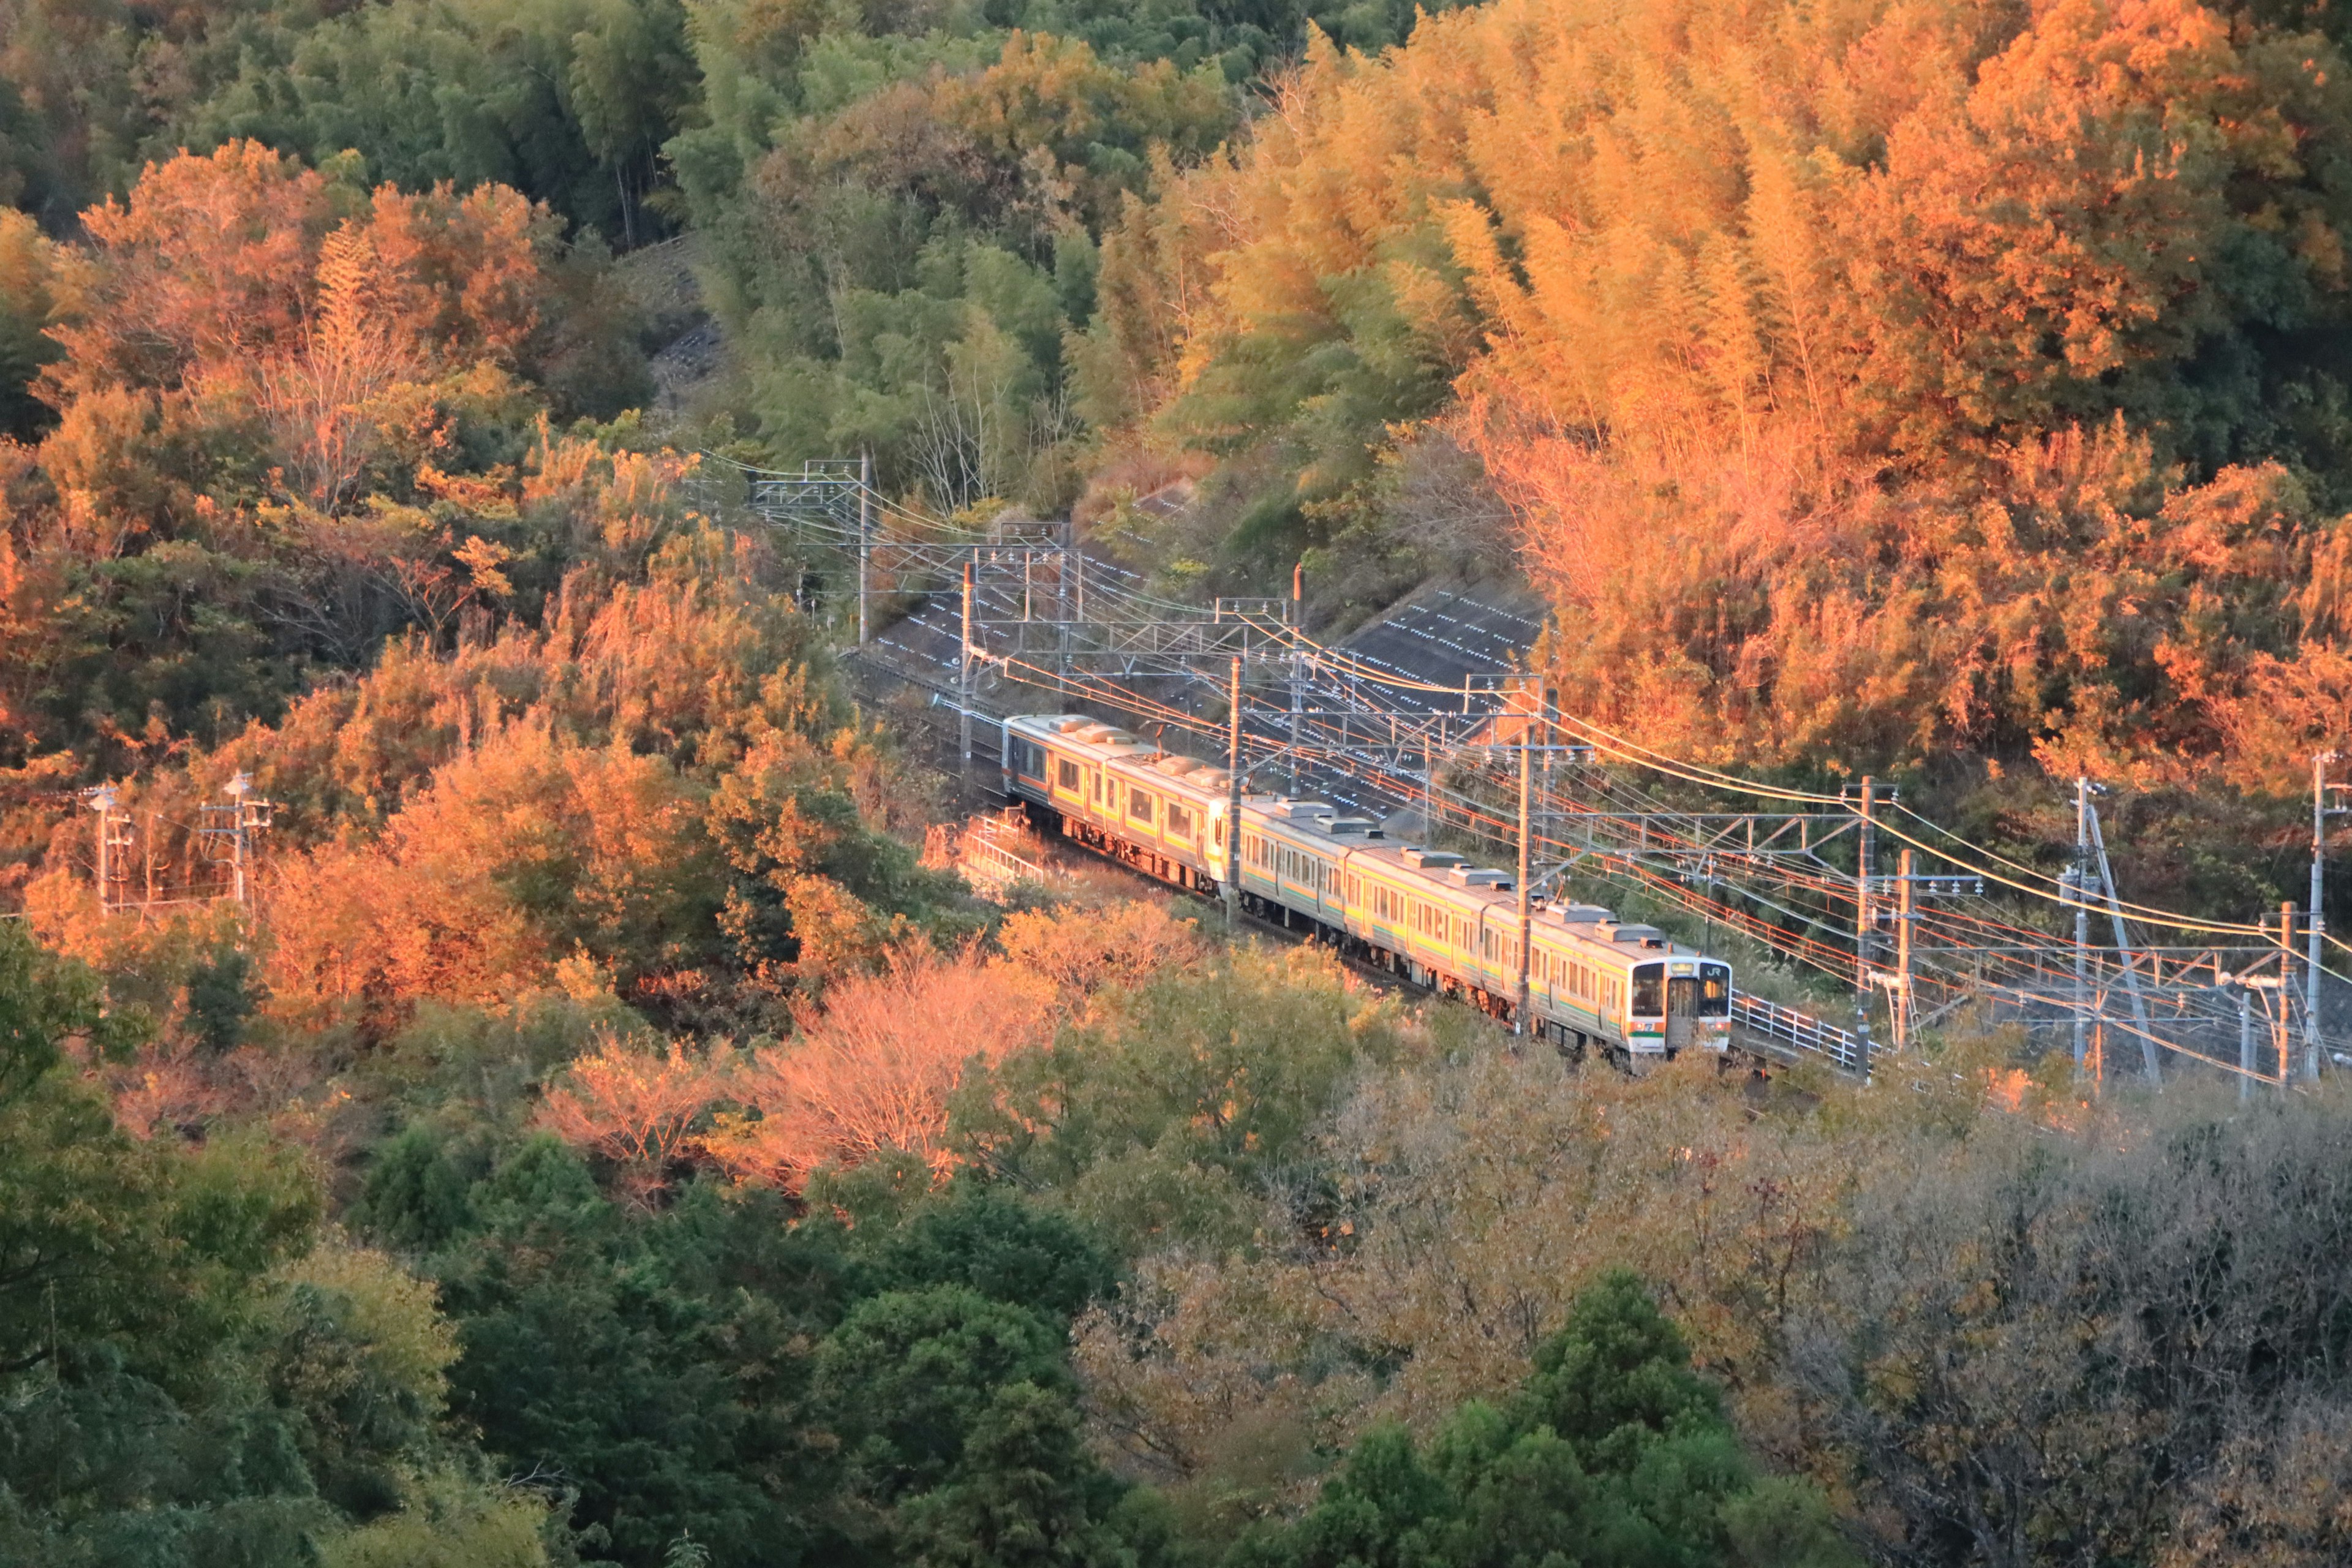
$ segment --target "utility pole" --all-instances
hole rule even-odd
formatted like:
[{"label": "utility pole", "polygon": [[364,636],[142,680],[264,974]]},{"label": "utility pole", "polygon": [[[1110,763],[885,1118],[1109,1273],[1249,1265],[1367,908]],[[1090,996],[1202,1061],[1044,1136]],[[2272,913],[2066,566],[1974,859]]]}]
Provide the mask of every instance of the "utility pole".
[{"label": "utility pole", "polygon": [[1290,717],[1289,723],[1290,763],[1288,771],[1290,792],[1295,797],[1301,788],[1300,753],[1303,676],[1303,655],[1298,640],[1303,632],[1303,580],[1304,558],[1295,563],[1288,619],[1291,634],[1291,650],[1288,668]]},{"label": "utility pole", "polygon": [[1865,774],[1861,783],[1858,847],[1855,1001],[1857,1024],[1856,1034],[1860,1075],[1866,1085],[1870,1077],[1870,1032],[1871,959],[1874,914],[1871,886],[1874,830],[1874,780]]},{"label": "utility pole", "polygon": [[248,865],[250,828],[247,810],[251,786],[250,775],[240,770],[226,787],[231,800],[232,817],[230,837],[233,898],[241,907],[248,902]]},{"label": "utility pole", "polygon": [[967,556],[962,568],[962,606],[959,693],[961,752],[965,793],[969,796],[972,755],[972,716],[974,669],[973,626],[974,601],[974,562]]},{"label": "utility pole", "polygon": [[2239,1100],[2242,1105],[2252,1100],[2257,1067],[2252,1025],[2251,989],[2242,984],[2236,987],[2239,1022],[2239,1064],[2240,1068]]},{"label": "utility pole", "polygon": [[2077,776],[2077,851],[2073,878],[2075,908],[2073,1061],[2079,1075],[2085,1063],[2088,1009],[2088,921],[2087,884],[2089,868],[2088,778]]},{"label": "utility pole", "polygon": [[1229,931],[1237,925],[1241,895],[1243,766],[1243,658],[1237,654],[1232,658],[1229,693],[1229,780],[1223,893]]},{"label": "utility pole", "polygon": [[272,827],[275,802],[254,795],[252,775],[240,770],[223,788],[228,804],[203,805],[199,837],[205,847],[205,858],[213,865],[228,865],[232,897],[241,905],[251,904],[257,835]]},{"label": "utility pole", "polygon": [[2121,908],[2104,840],[2103,827],[2095,807],[2089,805],[2086,794],[2083,805],[2090,834],[2090,839],[2122,963],[2122,973],[2132,1007],[2135,1026],[2139,1035],[2144,1068],[2151,1086],[2160,1085],[2162,1050],[2153,1028],[2137,966],[2137,954],[2131,941]]},{"label": "utility pole", "polygon": [[2290,1052],[2291,1025],[2288,1013],[2293,986],[2294,906],[2289,900],[2281,904],[2280,948],[2278,989],[2279,1002],[2273,1030],[2279,1088],[2284,1091],[2291,1075]]},{"label": "utility pole", "polygon": [[1530,979],[1531,902],[1529,887],[1531,838],[1534,719],[1531,713],[1519,752],[1517,813],[1517,858],[1515,880],[1517,929],[1516,983],[1513,1019],[1513,1036],[1523,1038],[1530,1033]]},{"label": "utility pole", "polygon": [[857,555],[857,642],[861,647],[869,640],[869,574],[870,569],[872,472],[870,452],[861,453],[859,476]]},{"label": "utility pole", "polygon": [[103,784],[89,792],[89,805],[98,815],[96,880],[100,916],[114,912],[113,883],[122,870],[117,854],[129,848],[129,821],[117,811],[119,794],[112,784]]},{"label": "utility pole", "polygon": [[1914,851],[1908,846],[1901,851],[1899,861],[1896,942],[1896,979],[1890,1000],[1893,1011],[1895,1046],[1898,1053],[1909,1050],[1912,1013],[1912,935],[1915,910]]},{"label": "utility pole", "polygon": [[1066,700],[1072,629],[1070,624],[1070,586],[1076,553],[1076,522],[1073,519],[1065,519],[1063,544],[1056,577],[1056,670],[1057,690]]},{"label": "utility pole", "polygon": [[2320,1068],[2319,1026],[2324,928],[2324,867],[2327,817],[2346,814],[2346,808],[2326,805],[2326,765],[2340,756],[2332,751],[2315,754],[2313,759],[2313,833],[2306,933],[2305,1009],[2304,1030],[2304,1078],[2315,1081]]}]

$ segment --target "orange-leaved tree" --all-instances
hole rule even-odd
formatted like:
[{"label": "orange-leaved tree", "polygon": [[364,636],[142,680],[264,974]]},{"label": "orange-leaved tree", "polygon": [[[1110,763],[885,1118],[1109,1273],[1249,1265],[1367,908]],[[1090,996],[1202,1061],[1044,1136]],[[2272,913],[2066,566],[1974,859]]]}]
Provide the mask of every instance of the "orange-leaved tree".
[{"label": "orange-leaved tree", "polygon": [[258,419],[251,460],[279,468],[295,497],[330,510],[353,502],[361,476],[381,449],[395,449],[410,469],[440,445],[433,384],[478,366],[509,366],[537,321],[542,290],[538,254],[551,220],[516,192],[498,186],[407,194],[387,184],[370,194],[250,142],[235,142],[202,157],[185,153],[148,169],[123,202],[110,199],[83,215],[92,245],[62,268],[55,336],[66,353],[41,374],[40,389],[70,429],[106,400],[130,391],[148,397],[159,433],[199,444],[215,461],[235,448],[239,429]]},{"label": "orange-leaved tree", "polygon": [[949,958],[915,949],[900,952],[884,973],[846,977],[827,989],[824,1010],[804,1009],[798,1039],[755,1051],[737,1073],[733,1093],[744,1109],[709,1141],[712,1154],[737,1177],[797,1185],[809,1171],[827,1163],[853,1163],[889,1150],[912,1153],[943,1173],[953,1162],[945,1142],[948,1100],[969,1061],[993,1061],[1040,1038],[1049,1020],[1043,1000],[1004,965],[990,963],[974,952]]},{"label": "orange-leaved tree", "polygon": [[[2292,788],[2276,758],[2347,738],[2347,640],[2331,596],[2274,590],[2326,578],[2346,548],[2336,515],[2352,489],[2352,447],[2327,417],[2352,383],[2340,345],[2352,331],[2352,68],[2328,37],[2185,0],[2040,0],[1994,14],[1950,0],[1918,5],[1506,0],[1427,19],[1407,46],[1374,59],[1317,44],[1242,154],[1193,171],[1108,241],[1091,363],[1160,402],[1157,434],[1245,458],[1234,471],[1304,518],[1405,419],[1439,417],[1476,454],[1525,526],[1525,562],[1561,613],[1550,663],[1577,707],[1663,748],[1718,760],[1908,759],[1955,745],[2153,777],[2221,776],[2258,792]],[[1170,300],[1188,301],[1180,335],[1151,317]]]},{"label": "orange-leaved tree", "polygon": [[659,1053],[606,1032],[593,1049],[572,1060],[541,1101],[536,1122],[570,1145],[611,1159],[620,1170],[622,1189],[636,1203],[650,1204],[670,1178],[673,1166],[695,1152],[700,1124],[724,1090],[728,1063],[724,1048],[695,1055],[675,1042]]}]

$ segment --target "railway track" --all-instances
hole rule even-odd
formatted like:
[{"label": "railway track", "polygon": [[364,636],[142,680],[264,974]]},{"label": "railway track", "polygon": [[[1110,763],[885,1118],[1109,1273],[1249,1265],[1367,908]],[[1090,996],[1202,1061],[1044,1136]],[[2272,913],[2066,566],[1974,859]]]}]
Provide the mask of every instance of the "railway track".
[{"label": "railway track", "polygon": [[[883,700],[903,693],[920,693],[926,700],[917,709],[899,708],[902,729],[918,729],[930,740],[930,759],[949,779],[958,781],[965,810],[1000,809],[1013,803],[994,784],[1002,776],[1003,726],[995,717],[978,713],[970,767],[964,766],[957,693],[919,660],[908,666],[902,649],[846,660],[853,679],[871,697]],[[1731,1053],[1762,1069],[1814,1060],[1851,1074],[1856,1066],[1854,1042],[1846,1032],[1803,1014],[1735,991]],[[1241,916],[1252,931],[1297,944],[1319,942],[1367,982],[1403,994],[1459,1001],[1492,1019],[1484,1008],[1347,952],[1316,932],[1306,932],[1251,911]],[[1055,834],[1054,840],[1083,850],[1091,861],[1110,865],[1150,884],[1184,893],[1223,910],[1222,900],[1065,836]]]}]

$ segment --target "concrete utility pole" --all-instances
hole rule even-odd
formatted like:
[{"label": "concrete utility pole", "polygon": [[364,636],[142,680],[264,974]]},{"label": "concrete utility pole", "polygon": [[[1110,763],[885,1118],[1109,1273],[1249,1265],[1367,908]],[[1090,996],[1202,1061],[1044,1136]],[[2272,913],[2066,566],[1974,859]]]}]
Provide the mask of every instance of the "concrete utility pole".
[{"label": "concrete utility pole", "polygon": [[1055,590],[1056,606],[1056,690],[1066,701],[1072,629],[1070,623],[1070,584],[1077,553],[1076,525],[1074,518],[1065,518],[1063,525],[1063,545],[1056,574]]},{"label": "concrete utility pole", "polygon": [[1295,565],[1287,623],[1293,635],[1289,666],[1289,732],[1290,758],[1288,773],[1290,792],[1295,797],[1301,788],[1301,721],[1303,685],[1303,654],[1297,640],[1303,630],[1303,561],[1302,557]]},{"label": "concrete utility pole", "polygon": [[113,784],[103,784],[89,792],[89,805],[98,815],[96,880],[100,910],[101,916],[114,912],[113,883],[121,869],[117,861],[117,850],[128,848],[128,821],[116,811],[120,796]]},{"label": "concrete utility pole", "polygon": [[1899,1053],[1909,1050],[1912,1013],[1911,983],[1912,929],[1915,910],[1914,852],[1908,846],[1900,852],[1896,929],[1896,978],[1889,997],[1893,1015],[1895,1047]]},{"label": "concrete utility pole", "polygon": [[863,647],[869,641],[869,577],[871,545],[871,518],[872,476],[871,460],[869,452],[861,454],[859,478],[857,552],[857,643]]},{"label": "concrete utility pole", "polygon": [[2077,776],[2077,855],[2074,869],[2073,890],[2075,902],[2074,942],[2074,1025],[2073,1057],[2078,1075],[2085,1065],[2088,1014],[2088,910],[2087,887],[2090,862],[2088,816],[2089,782],[2086,777]]},{"label": "concrete utility pole", "polygon": [[1860,821],[1858,843],[1855,1008],[1858,1068],[1864,1084],[1870,1078],[1870,1000],[1872,989],[1871,966],[1874,913],[1871,887],[1874,835],[1874,779],[1864,774],[1860,785]]},{"label": "concrete utility pole", "polygon": [[252,827],[249,799],[252,786],[250,775],[240,770],[226,786],[233,814],[230,837],[233,897],[242,906],[248,902],[248,880]]},{"label": "concrete utility pole", "polygon": [[1517,816],[1517,858],[1515,883],[1517,898],[1517,976],[1512,1026],[1514,1036],[1524,1038],[1530,1034],[1530,961],[1531,928],[1530,868],[1534,721],[1531,714],[1519,751]]},{"label": "concrete utility pole", "polygon": [[2155,1035],[2137,965],[2138,955],[2131,941],[2122,910],[2104,839],[2100,816],[2085,797],[2083,804],[2105,901],[2109,910],[2116,942],[2122,960],[2122,974],[2133,1012],[2135,1026],[2138,1033],[2146,1074],[2152,1087],[2161,1083],[2161,1047]]},{"label": "concrete utility pole", "polygon": [[2257,1068],[2252,1024],[2251,989],[2242,984],[2236,987],[2239,1024],[2239,1062],[2240,1069],[2239,1098],[2242,1104],[2252,1100]]},{"label": "concrete utility pole", "polygon": [[961,754],[966,792],[969,795],[972,752],[972,711],[974,675],[973,622],[974,605],[974,564],[969,557],[963,563],[959,691]]},{"label": "concrete utility pole", "polygon": [[2346,808],[2326,805],[2326,766],[2340,757],[2333,751],[2315,754],[2313,759],[2313,832],[2306,934],[2305,1008],[2304,1033],[2304,1078],[2315,1081],[2320,1070],[2319,1023],[2324,931],[2324,868],[2327,818],[2346,814]]},{"label": "concrete utility pole", "polygon": [[1243,767],[1243,658],[1236,654],[1231,660],[1230,688],[1228,812],[1225,833],[1225,869],[1223,893],[1229,931],[1237,924],[1241,895]]}]

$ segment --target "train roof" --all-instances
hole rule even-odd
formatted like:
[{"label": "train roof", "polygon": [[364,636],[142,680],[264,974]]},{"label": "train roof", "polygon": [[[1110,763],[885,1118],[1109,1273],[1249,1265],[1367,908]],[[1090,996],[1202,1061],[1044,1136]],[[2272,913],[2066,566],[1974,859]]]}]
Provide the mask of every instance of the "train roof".
[{"label": "train roof", "polygon": [[1221,766],[1171,751],[1117,726],[1082,714],[1014,716],[1007,721],[1008,727],[1048,736],[1057,743],[1088,753],[1098,761],[1160,774],[1188,785],[1223,795],[1228,785],[1228,773]]},{"label": "train roof", "polygon": [[[1488,906],[1516,902],[1516,890],[1509,872],[1475,866],[1461,854],[1407,844],[1375,844],[1363,847],[1362,856],[1444,890],[1458,900],[1465,898]],[[1555,930],[1589,942],[1640,952],[1655,952],[1667,956],[1700,957],[1697,949],[1674,942],[1662,930],[1643,923],[1619,921],[1612,911],[1601,906],[1575,902],[1551,903],[1538,900],[1530,914],[1536,928]]]},{"label": "train roof", "polygon": [[[1333,851],[1362,856],[1449,895],[1450,900],[1488,906],[1517,902],[1510,872],[1473,865],[1461,854],[1389,839],[1374,819],[1343,814],[1326,801],[1250,792],[1244,804],[1270,823]],[[1137,772],[1158,773],[1178,784],[1224,797],[1230,780],[1225,768],[1165,750],[1123,729],[1086,714],[1016,715],[1005,722]],[[1621,921],[1606,907],[1578,902],[1552,903],[1538,900],[1530,914],[1535,925],[1595,943],[1678,957],[1704,957],[1696,948],[1674,942],[1662,930],[1643,923]]]}]

